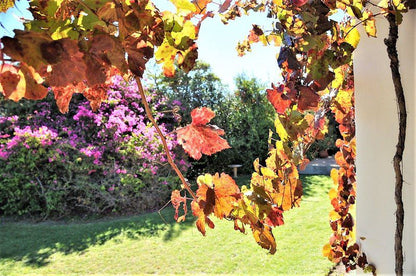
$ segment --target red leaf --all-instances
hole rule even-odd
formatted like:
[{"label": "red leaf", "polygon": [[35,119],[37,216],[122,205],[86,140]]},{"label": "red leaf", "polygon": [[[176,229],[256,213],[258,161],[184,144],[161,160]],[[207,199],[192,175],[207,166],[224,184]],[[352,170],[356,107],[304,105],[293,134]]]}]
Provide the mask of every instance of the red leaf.
[{"label": "red leaf", "polygon": [[300,7],[304,5],[309,1],[307,0],[293,0],[293,4],[298,7]]},{"label": "red leaf", "polygon": [[[186,197],[182,197],[179,190],[173,190],[171,196],[171,200],[172,204],[175,209],[175,215],[174,217],[177,222],[179,222],[184,221],[187,213]],[[179,209],[182,202],[183,205],[184,215],[183,215],[179,217]]]},{"label": "red leaf", "polygon": [[201,158],[202,154],[211,155],[224,149],[230,148],[228,142],[220,136],[225,134],[223,130],[211,125],[206,125],[215,115],[213,111],[204,107],[195,109],[191,112],[192,120],[192,124],[186,126],[176,130],[179,144],[181,144],[185,151],[193,158],[197,160]]},{"label": "red leaf", "polygon": [[278,87],[275,87],[272,83],[272,89],[268,89],[266,90],[267,94],[267,98],[271,104],[272,104],[278,114],[283,114],[287,108],[289,108],[292,103],[292,101],[284,94],[283,93],[284,86],[282,85]]},{"label": "red leaf", "polygon": [[220,7],[218,11],[218,13],[222,13],[226,11],[227,11],[230,6],[232,1],[230,0],[225,0]]},{"label": "red leaf", "polygon": [[265,219],[265,224],[269,225],[274,227],[279,226],[284,224],[283,215],[283,211],[280,209],[276,207],[273,207],[266,218]]},{"label": "red leaf", "polygon": [[204,107],[200,108],[197,108],[193,110],[192,110],[191,114],[192,120],[192,124],[195,125],[205,125],[210,122],[210,120],[214,118],[215,116],[215,114],[211,109]]}]

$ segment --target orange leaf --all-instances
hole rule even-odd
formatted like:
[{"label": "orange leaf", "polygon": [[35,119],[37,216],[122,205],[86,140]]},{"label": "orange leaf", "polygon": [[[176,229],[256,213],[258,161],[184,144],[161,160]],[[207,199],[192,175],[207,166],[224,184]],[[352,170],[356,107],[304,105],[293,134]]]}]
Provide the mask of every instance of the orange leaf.
[{"label": "orange leaf", "polygon": [[194,0],[191,2],[195,5],[196,9],[196,12],[200,14],[205,14],[207,10],[206,11],[206,6],[212,1],[210,0]]},{"label": "orange leaf", "polygon": [[19,70],[15,67],[11,65],[7,64],[2,64],[0,67],[0,91],[7,99],[11,99],[17,101],[21,99],[24,95],[24,89],[21,84],[20,80],[22,76],[19,74]]},{"label": "orange leaf", "polygon": [[228,142],[219,136],[225,134],[223,130],[211,125],[205,125],[216,115],[209,109],[204,107],[195,109],[191,112],[192,120],[192,124],[186,126],[176,130],[179,144],[181,144],[185,151],[193,158],[197,160],[201,158],[202,154],[211,155],[224,149],[230,148]]},{"label": "orange leaf", "polygon": [[[186,198],[187,197],[182,197],[179,190],[173,190],[171,196],[171,200],[172,204],[175,209],[175,215],[174,217],[177,222],[179,222],[184,221],[187,213]],[[184,215],[183,215],[179,217],[178,212],[179,214],[179,209],[181,204],[183,204]]]},{"label": "orange leaf", "polygon": [[200,108],[197,108],[193,110],[192,110],[191,114],[192,120],[192,124],[195,125],[205,125],[211,121],[215,116],[215,114],[211,109],[204,107]]},{"label": "orange leaf", "polygon": [[214,229],[215,225],[214,224],[208,217],[200,207],[199,203],[194,200],[193,202],[192,200],[191,206],[193,213],[194,216],[198,217],[197,222],[196,220],[196,225],[199,231],[205,236],[206,232],[205,226],[207,223],[209,227],[213,229]]},{"label": "orange leaf", "polygon": [[228,175],[222,172],[221,176],[217,173],[213,176],[206,174],[203,176],[199,176],[197,180],[199,187],[197,191],[198,201],[203,208],[206,215],[210,215],[213,211],[216,216],[221,219],[224,217],[228,217],[234,207],[234,205],[239,197],[240,191],[234,180]]},{"label": "orange leaf", "polygon": [[270,227],[265,225],[261,225],[263,227],[253,228],[253,235],[256,241],[262,248],[267,249],[268,249],[271,254],[274,254],[276,251],[276,242]]},{"label": "orange leaf", "polygon": [[6,98],[14,101],[18,101],[23,97],[28,99],[37,100],[44,98],[47,95],[48,91],[44,86],[40,84],[44,81],[39,75],[31,66],[29,66],[22,62],[18,68],[9,64],[4,64],[0,65],[0,91]]},{"label": "orange leaf", "polygon": [[197,180],[199,187],[196,193],[198,199],[193,201],[191,205],[194,216],[198,217],[196,224],[200,232],[205,236],[205,224],[208,224],[209,227],[214,228],[213,222],[208,217],[212,212],[216,216],[221,219],[225,217],[228,217],[235,207],[238,199],[240,198],[240,191],[234,180],[229,175],[222,173],[220,177],[218,173],[213,176],[209,174],[199,176]]}]

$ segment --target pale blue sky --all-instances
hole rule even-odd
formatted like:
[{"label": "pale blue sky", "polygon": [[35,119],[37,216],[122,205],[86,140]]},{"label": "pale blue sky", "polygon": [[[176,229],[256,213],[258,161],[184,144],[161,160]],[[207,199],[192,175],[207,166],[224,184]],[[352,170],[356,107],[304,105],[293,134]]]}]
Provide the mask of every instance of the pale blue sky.
[{"label": "pale blue sky", "polygon": [[[222,79],[223,83],[229,86],[232,91],[235,88],[234,83],[234,78],[239,74],[243,73],[250,77],[254,77],[269,85],[279,79],[279,70],[276,60],[277,47],[265,47],[261,45],[253,45],[251,52],[242,57],[238,57],[237,52],[235,48],[238,42],[243,40],[248,34],[254,23],[265,27],[265,29],[271,29],[271,22],[266,20],[264,14],[251,14],[232,21],[227,25],[224,25],[218,17],[212,18],[207,18],[202,24],[198,40],[199,52],[199,59],[211,64],[214,73]],[[10,37],[13,33],[9,30],[16,28],[21,28],[24,26],[19,22],[19,18],[23,16],[28,16],[29,13],[25,10],[27,6],[27,1],[16,1],[16,8],[9,9],[6,14],[0,12],[0,21],[7,29],[0,27],[0,37],[5,35]],[[155,4],[162,10],[174,8],[167,0],[156,0]]]}]

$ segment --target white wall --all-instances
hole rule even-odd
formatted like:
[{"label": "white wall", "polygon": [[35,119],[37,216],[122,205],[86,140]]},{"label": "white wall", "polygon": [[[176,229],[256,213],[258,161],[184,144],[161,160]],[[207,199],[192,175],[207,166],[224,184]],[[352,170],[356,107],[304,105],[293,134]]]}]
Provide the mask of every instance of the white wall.
[{"label": "white wall", "polygon": [[[392,161],[394,156],[398,133],[398,120],[395,96],[385,45],[383,41],[388,32],[387,21],[381,17],[377,22],[378,31],[376,39],[368,37],[361,31],[361,41],[357,49],[354,60],[356,99],[357,151],[357,238],[367,256],[369,261],[375,264],[379,275],[385,275],[394,274],[394,253],[395,211],[394,190],[395,180]],[[416,275],[416,256],[415,252],[416,244],[415,232],[416,214],[415,210],[416,188],[416,165],[415,161],[416,151],[416,120],[416,73],[415,69],[416,61],[415,49],[416,45],[416,11],[414,10],[405,15],[403,23],[399,28],[399,49],[400,68],[406,96],[408,113],[408,130],[403,165],[405,183],[403,192],[405,209],[405,223],[403,244],[405,257],[404,266],[405,275]],[[360,241],[359,237],[366,237]]]}]

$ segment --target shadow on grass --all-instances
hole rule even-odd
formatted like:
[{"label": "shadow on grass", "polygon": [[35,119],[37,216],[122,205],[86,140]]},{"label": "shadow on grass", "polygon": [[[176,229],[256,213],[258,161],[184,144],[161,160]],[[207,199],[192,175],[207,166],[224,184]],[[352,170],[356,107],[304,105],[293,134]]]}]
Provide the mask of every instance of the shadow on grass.
[{"label": "shadow on grass", "polygon": [[137,239],[155,236],[159,236],[166,242],[178,237],[184,229],[193,226],[192,216],[188,216],[185,222],[178,224],[173,220],[174,212],[171,206],[164,209],[161,213],[166,223],[162,219],[157,212],[133,217],[104,220],[91,221],[86,223],[65,223],[47,222],[35,224],[31,223],[14,222],[0,223],[0,261],[8,259],[16,261],[22,261],[29,266],[39,267],[47,265],[52,254],[59,252],[65,254],[77,253],[82,254],[90,247],[96,245],[102,245],[110,240],[122,242],[120,238]]},{"label": "shadow on grass", "polygon": [[[331,181],[328,182],[329,176],[321,175],[301,175],[300,178],[302,182],[303,188],[303,197],[313,197],[320,194],[328,192],[331,187]],[[250,186],[250,182],[251,176],[249,175],[240,175],[235,180],[237,184],[240,188],[244,185],[248,187]]]},{"label": "shadow on grass", "polygon": [[329,181],[327,180],[331,177],[328,176],[320,175],[301,175],[300,178],[302,182],[303,188],[303,196],[306,197],[313,197],[320,194],[325,193],[326,195],[330,189],[332,184],[331,182],[333,181]]}]

